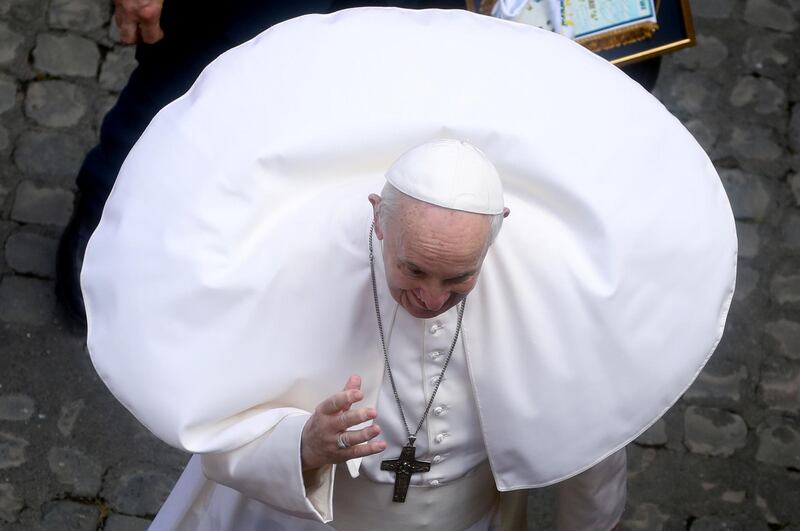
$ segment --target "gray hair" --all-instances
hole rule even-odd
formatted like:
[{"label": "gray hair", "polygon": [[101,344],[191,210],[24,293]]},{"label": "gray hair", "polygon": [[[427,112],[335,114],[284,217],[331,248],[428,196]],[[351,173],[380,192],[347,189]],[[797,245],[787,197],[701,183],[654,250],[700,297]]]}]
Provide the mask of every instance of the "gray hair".
[{"label": "gray hair", "polygon": [[[380,223],[381,229],[385,232],[388,220],[396,211],[399,203],[404,200],[408,199],[417,200],[400,191],[390,183],[386,182],[381,193],[381,201],[378,210],[378,222]],[[490,218],[490,234],[488,243],[489,247],[494,241],[496,237],[499,233],[503,223],[504,216],[502,213],[494,215],[484,215]]]}]

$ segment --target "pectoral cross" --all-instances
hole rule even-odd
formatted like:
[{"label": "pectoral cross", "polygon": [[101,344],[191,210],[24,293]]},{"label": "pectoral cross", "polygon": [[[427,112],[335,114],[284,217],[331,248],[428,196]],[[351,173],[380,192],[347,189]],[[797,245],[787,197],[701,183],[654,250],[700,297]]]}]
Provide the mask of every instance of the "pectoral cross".
[{"label": "pectoral cross", "polygon": [[416,461],[415,456],[414,437],[411,437],[408,444],[402,448],[400,457],[397,459],[381,461],[381,470],[391,471],[395,473],[395,482],[394,487],[393,502],[405,502],[412,474],[417,473],[430,471],[431,465],[429,462]]}]

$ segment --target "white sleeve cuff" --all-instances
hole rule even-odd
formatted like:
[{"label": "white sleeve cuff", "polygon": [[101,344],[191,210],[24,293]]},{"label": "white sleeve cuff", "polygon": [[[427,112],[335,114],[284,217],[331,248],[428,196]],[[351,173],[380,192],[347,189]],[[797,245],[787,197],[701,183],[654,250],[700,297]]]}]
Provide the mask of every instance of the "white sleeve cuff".
[{"label": "white sleeve cuff", "polygon": [[311,414],[296,414],[285,417],[269,432],[241,448],[227,452],[202,455],[203,472],[209,479],[234,489],[251,498],[298,517],[325,522],[332,521],[332,507],[334,466],[327,466],[304,478],[301,460],[301,440],[303,428]]}]

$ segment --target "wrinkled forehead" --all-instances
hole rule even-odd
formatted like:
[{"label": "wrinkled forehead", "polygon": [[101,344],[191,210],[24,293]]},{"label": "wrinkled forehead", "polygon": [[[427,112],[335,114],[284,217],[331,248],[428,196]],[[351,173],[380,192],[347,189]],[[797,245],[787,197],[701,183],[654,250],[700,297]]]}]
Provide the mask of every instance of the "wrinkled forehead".
[{"label": "wrinkled forehead", "polygon": [[442,259],[448,256],[461,263],[472,260],[481,260],[488,246],[491,229],[490,216],[450,209],[430,204],[411,198],[405,198],[399,203],[395,214],[389,219],[387,228],[389,233],[394,235],[403,252],[415,255],[432,256]]}]

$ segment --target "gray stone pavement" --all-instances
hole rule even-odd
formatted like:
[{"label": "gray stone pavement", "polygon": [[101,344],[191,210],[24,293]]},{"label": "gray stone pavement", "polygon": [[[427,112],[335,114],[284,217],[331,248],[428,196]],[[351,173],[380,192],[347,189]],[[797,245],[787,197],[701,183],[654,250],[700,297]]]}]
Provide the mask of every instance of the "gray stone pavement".
[{"label": "gray stone pavement", "polygon": [[[696,382],[673,408],[629,449],[629,504],[621,528],[628,530],[800,530],[800,164],[800,0],[696,0],[693,4],[699,45],[666,57],[655,94],[683,121],[710,154],[731,197],[740,237],[739,285],[722,344]],[[92,369],[81,335],[65,326],[53,297],[53,261],[58,235],[71,214],[75,174],[84,155],[96,139],[98,125],[134,65],[133,50],[118,43],[110,23],[111,7],[107,0],[0,0],[0,353],[0,528],[11,530],[144,530],[188,458],[156,440],[112,398]],[[553,491],[545,489],[531,494],[531,521],[536,529],[552,528]]]}]

